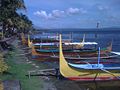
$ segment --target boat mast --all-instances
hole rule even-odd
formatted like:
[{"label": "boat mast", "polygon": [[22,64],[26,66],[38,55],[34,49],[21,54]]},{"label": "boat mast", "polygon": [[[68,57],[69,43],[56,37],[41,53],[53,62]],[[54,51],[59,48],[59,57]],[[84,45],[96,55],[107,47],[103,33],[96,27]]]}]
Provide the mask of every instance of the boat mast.
[{"label": "boat mast", "polygon": [[[96,27],[98,31],[99,27],[100,23],[98,21]],[[97,38],[97,32],[95,35],[95,38]]]},{"label": "boat mast", "polygon": [[[70,35],[70,39],[71,43],[73,43],[73,32],[71,32]],[[72,49],[74,49],[74,46],[72,45]]]},{"label": "boat mast", "polygon": [[98,49],[98,67],[100,63],[100,46]]},{"label": "boat mast", "polygon": [[[97,38],[97,32],[99,28],[100,23],[98,21],[96,27],[97,29],[95,35],[96,40]],[[96,48],[97,48],[96,44],[95,47]]]}]

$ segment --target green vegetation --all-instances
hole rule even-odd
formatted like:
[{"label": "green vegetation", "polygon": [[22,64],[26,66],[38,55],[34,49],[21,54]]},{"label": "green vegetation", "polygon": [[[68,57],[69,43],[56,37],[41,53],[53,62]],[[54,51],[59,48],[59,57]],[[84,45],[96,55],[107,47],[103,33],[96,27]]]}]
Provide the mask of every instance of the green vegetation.
[{"label": "green vegetation", "polygon": [[20,14],[20,11],[24,11],[25,13],[26,9],[25,4],[24,5],[24,0],[1,0],[0,3],[0,28],[1,26],[4,33],[4,35],[7,37],[12,36],[12,35],[17,33],[18,32],[27,32],[31,29],[29,28],[32,28],[32,23],[28,18],[27,16],[22,14],[21,12]]},{"label": "green vegetation", "polygon": [[[14,52],[9,52],[6,56],[6,60],[5,60],[6,62],[9,66],[8,72],[10,73],[6,74],[5,74],[1,76],[0,77],[1,80],[20,80],[21,85],[22,89],[23,90],[39,90],[43,88],[42,83],[44,82],[38,78],[40,77],[31,77],[31,79],[30,79],[26,76],[24,75],[28,74],[27,72],[33,68],[32,65],[25,63],[24,60],[22,58],[24,57],[15,57],[17,53],[18,53],[20,52],[16,49],[15,48]],[[23,61],[21,61],[22,59]]]},{"label": "green vegetation", "polygon": [[3,90],[3,85],[1,81],[0,84],[0,90]]},{"label": "green vegetation", "polygon": [[6,71],[7,71],[8,67],[6,63],[4,61],[3,56],[4,55],[0,54],[0,74],[1,74]]}]

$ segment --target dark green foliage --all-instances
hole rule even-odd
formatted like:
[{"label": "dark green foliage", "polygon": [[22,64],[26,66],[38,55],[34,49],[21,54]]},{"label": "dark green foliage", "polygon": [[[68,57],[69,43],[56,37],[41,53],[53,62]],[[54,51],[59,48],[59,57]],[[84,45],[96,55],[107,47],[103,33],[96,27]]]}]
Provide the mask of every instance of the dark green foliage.
[{"label": "dark green foliage", "polygon": [[21,10],[26,10],[26,8],[23,0],[1,0],[0,3],[0,22],[2,27],[4,31],[4,35],[5,34],[8,36],[10,33],[11,35],[18,31],[21,32],[27,31],[28,30],[32,27],[32,23],[28,18],[26,15],[21,14],[17,13],[17,11],[23,9]]}]

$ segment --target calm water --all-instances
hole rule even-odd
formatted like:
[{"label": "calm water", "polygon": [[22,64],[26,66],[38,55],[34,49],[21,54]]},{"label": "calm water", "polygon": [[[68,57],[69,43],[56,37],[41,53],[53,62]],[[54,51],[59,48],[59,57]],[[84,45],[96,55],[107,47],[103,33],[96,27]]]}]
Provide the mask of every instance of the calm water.
[{"label": "calm water", "polygon": [[[62,32],[62,34],[63,38],[68,39],[70,39],[72,36],[73,42],[78,42],[82,41],[82,40],[84,33],[86,37],[85,41],[88,42],[97,42],[98,44],[97,48],[98,47],[102,47],[101,48],[108,46],[108,45],[111,41],[113,45],[113,51],[120,52],[120,34],[119,30],[118,32],[103,32],[94,34],[94,32],[74,32],[73,30],[72,35],[71,37],[70,33],[72,32]],[[120,81],[110,81],[106,82],[95,82],[87,83],[75,82],[73,83],[77,85],[78,86],[73,85],[74,89],[75,90],[120,90]],[[66,82],[63,84],[61,84],[62,83],[64,82],[58,81],[59,84],[60,83],[60,86],[58,83],[58,86],[61,87],[72,87],[72,85],[71,85],[67,82]],[[49,35],[55,35],[55,33],[46,33]],[[74,90],[72,89],[68,88],[70,89],[65,89],[68,90]],[[89,46],[92,47],[94,47],[94,45]],[[65,90],[61,88],[61,89],[58,90]]]}]

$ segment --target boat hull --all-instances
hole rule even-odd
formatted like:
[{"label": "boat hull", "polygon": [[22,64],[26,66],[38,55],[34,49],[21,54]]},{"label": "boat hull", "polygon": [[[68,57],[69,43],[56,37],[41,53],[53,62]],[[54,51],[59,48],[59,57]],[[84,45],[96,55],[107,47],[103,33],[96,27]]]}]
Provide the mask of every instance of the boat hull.
[{"label": "boat hull", "polygon": [[110,78],[112,77],[99,77],[95,79],[96,78],[88,77],[83,77],[85,78],[79,77],[66,77],[67,79],[75,81],[105,81],[118,80],[118,79],[114,77]]},{"label": "boat hull", "polygon": [[89,70],[77,69],[73,69],[76,70],[80,73],[77,75],[73,74],[73,77],[71,73],[71,75],[69,75],[69,71],[67,72],[66,70],[66,74],[64,71],[64,74],[62,74],[64,77],[70,80],[79,81],[105,81],[116,80],[120,80],[120,70],[107,70],[110,72],[113,74],[114,74],[114,76],[108,73],[101,70]]},{"label": "boat hull", "polygon": [[[89,53],[91,52],[86,53],[88,52],[84,53],[72,53],[74,52],[69,53],[67,52],[63,52],[65,57],[65,59],[70,60],[76,60],[76,61],[80,60],[84,60],[89,59],[96,60],[98,58],[98,54],[94,52],[92,53],[93,52]],[[43,56],[46,58],[47,57],[58,60],[59,58],[59,53],[49,53],[45,52],[43,53],[38,52],[34,53],[31,55],[35,55],[40,57]],[[109,59],[118,57],[118,55],[107,55],[106,57],[106,54],[101,54],[101,57],[99,58],[104,59]]]}]

